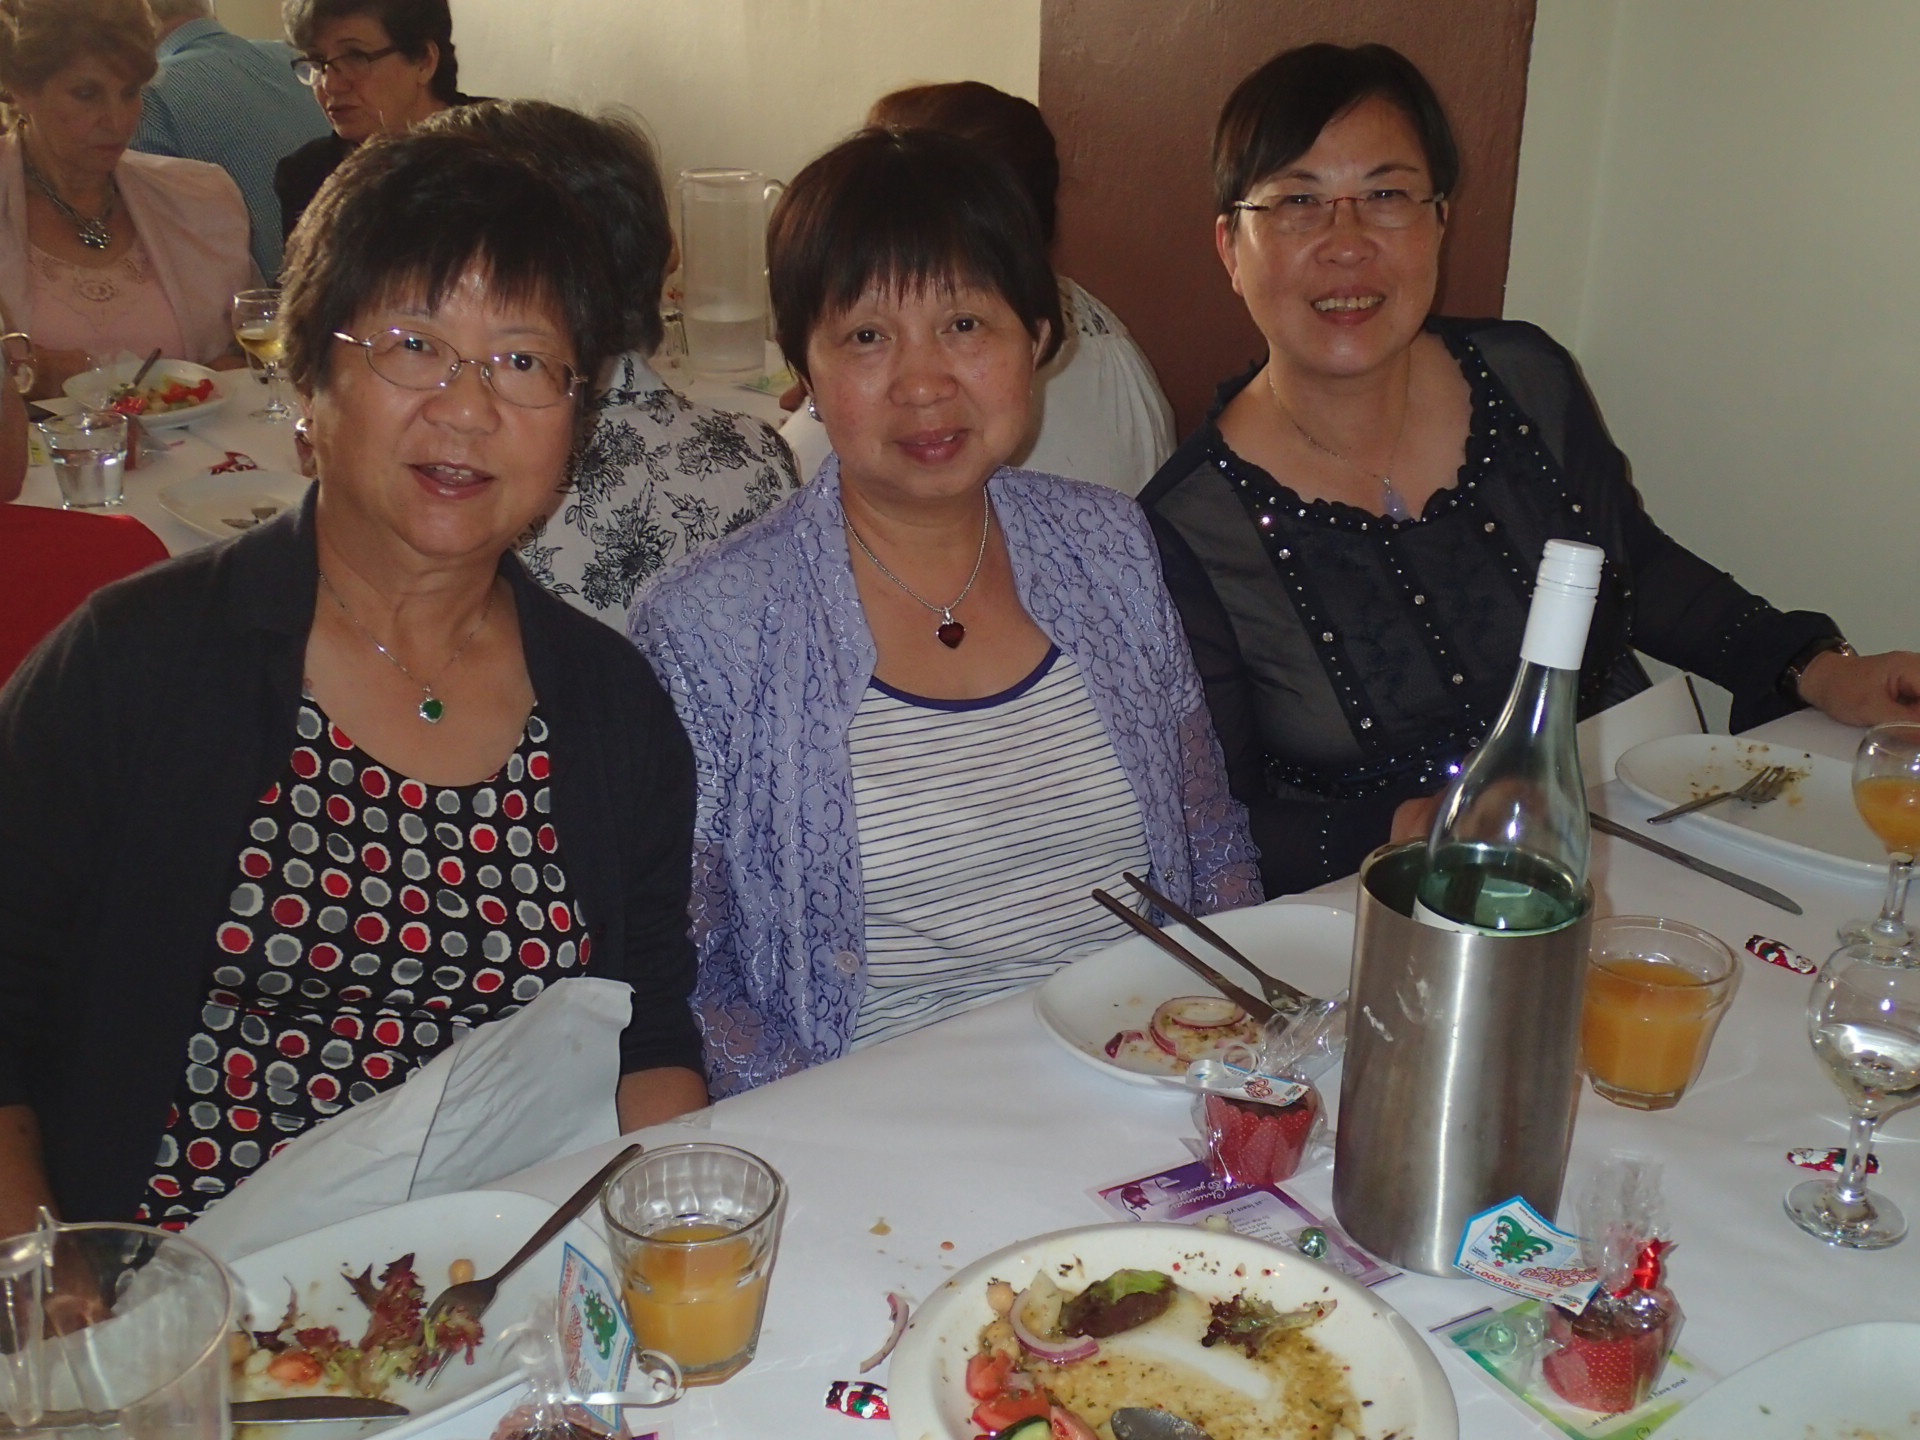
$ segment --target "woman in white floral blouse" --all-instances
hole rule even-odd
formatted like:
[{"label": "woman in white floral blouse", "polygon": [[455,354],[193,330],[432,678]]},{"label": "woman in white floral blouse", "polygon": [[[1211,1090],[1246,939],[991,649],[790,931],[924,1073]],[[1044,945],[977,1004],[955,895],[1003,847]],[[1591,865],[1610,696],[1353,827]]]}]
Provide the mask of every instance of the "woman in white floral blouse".
[{"label": "woman in white floral blouse", "polygon": [[614,269],[630,278],[627,290],[612,299],[626,310],[626,350],[604,376],[593,401],[591,429],[555,509],[524,538],[519,554],[535,577],[568,602],[623,631],[630,603],[654,576],[681,557],[757,518],[800,483],[790,451],[775,429],[749,416],[701,405],[672,390],[647,363],[661,341],[660,295],[673,247],[665,190],[651,145],[634,124],[616,117],[592,118],[542,101],[492,101],[447,111],[432,125],[481,135],[512,152],[539,156],[590,213],[603,217]]}]

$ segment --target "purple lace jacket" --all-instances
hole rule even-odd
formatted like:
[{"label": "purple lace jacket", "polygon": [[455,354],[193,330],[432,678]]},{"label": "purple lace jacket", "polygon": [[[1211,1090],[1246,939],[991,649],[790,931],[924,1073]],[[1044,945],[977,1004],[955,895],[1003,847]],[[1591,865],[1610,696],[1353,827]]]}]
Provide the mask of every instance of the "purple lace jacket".
[{"label": "purple lace jacket", "polygon": [[[716,1097],[742,1091],[845,1053],[865,986],[863,892],[847,732],[876,664],[843,525],[837,458],[830,458],[814,481],[761,521],[702,551],[657,582],[631,612],[630,632],[667,687],[693,742],[699,774],[691,918],[700,966],[693,1006],[704,1029],[710,1086]],[[1162,584],[1154,542],[1138,505],[1109,488],[1003,467],[988,482],[1022,602],[1038,626],[1079,665],[1120,764],[1137,796],[1157,887],[1200,914],[1255,903],[1263,897],[1244,810],[1229,794],[1221,757],[1179,619]]]}]

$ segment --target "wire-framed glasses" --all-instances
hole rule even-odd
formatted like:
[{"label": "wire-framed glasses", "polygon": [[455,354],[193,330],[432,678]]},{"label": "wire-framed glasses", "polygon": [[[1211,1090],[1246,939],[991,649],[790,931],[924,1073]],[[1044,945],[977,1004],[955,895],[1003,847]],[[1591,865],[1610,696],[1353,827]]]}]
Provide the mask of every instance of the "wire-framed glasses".
[{"label": "wire-framed glasses", "polygon": [[1232,210],[1252,213],[1260,223],[1284,234],[1307,234],[1330,226],[1340,202],[1351,203],[1356,220],[1363,226],[1381,229],[1407,229],[1421,219],[1427,208],[1443,202],[1447,196],[1439,192],[1421,199],[1399,188],[1380,188],[1357,195],[1326,196],[1308,192],[1293,192],[1276,195],[1265,201],[1240,200],[1232,203]]},{"label": "wire-framed glasses", "polygon": [[524,408],[548,408],[576,396],[586,378],[557,356],[536,351],[519,350],[472,358],[463,357],[447,341],[423,332],[392,327],[365,338],[335,331],[334,339],[362,348],[373,371],[387,382],[413,391],[448,387],[464,366],[472,365],[502,401]]},{"label": "wire-framed glasses", "polygon": [[341,80],[351,83],[365,78],[375,61],[398,52],[399,47],[390,45],[374,51],[347,50],[332,58],[300,56],[290,62],[293,72],[301,83],[311,85],[331,71]]}]

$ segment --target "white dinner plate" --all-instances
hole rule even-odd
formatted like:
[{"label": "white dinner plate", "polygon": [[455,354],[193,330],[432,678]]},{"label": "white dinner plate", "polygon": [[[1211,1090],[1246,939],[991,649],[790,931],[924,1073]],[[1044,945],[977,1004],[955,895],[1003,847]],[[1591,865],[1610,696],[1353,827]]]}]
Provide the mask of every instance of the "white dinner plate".
[{"label": "white dinner plate", "polygon": [[[220,373],[190,362],[162,358],[142,383],[142,389],[158,389],[173,379],[194,386],[204,379],[213,380],[214,389],[209,399],[200,404],[158,414],[140,416],[141,423],[150,430],[177,428],[191,424],[220,410],[228,400],[228,383]],[[63,386],[65,394],[93,407],[103,404],[116,388],[137,373],[141,361],[123,360],[114,364],[72,376]]]},{"label": "white dinner plate", "polygon": [[[448,1269],[455,1259],[471,1259],[479,1276],[491,1275],[554,1213],[553,1204],[520,1193],[473,1190],[429,1198],[366,1214],[259,1251],[231,1266],[241,1286],[244,1328],[263,1329],[276,1325],[289,1305],[289,1285],[298,1295],[303,1324],[337,1324],[343,1337],[355,1340],[366,1328],[367,1314],[341,1276],[373,1267],[376,1280],[387,1264],[411,1252],[429,1303],[448,1283]],[[378,1433],[382,1440],[403,1440],[520,1382],[526,1371],[497,1340],[506,1328],[528,1318],[536,1302],[558,1294],[562,1244],[569,1241],[593,1256],[602,1249],[576,1222],[502,1284],[483,1321],[485,1333],[471,1366],[456,1358],[429,1392],[423,1382],[401,1381],[391,1385],[388,1397],[413,1412],[405,1420],[301,1424],[298,1440],[344,1440]],[[267,1398],[282,1391],[240,1389],[234,1399]],[[269,1434],[265,1427],[251,1427],[259,1437]]]},{"label": "white dinner plate", "polygon": [[963,1388],[966,1363],[991,1315],[985,1291],[989,1278],[1005,1279],[1018,1290],[1042,1270],[1071,1291],[1124,1267],[1174,1273],[1179,1284],[1212,1302],[1246,1291],[1284,1312],[1328,1296],[1338,1304],[1311,1332],[1315,1340],[1349,1367],[1349,1379],[1358,1401],[1369,1402],[1359,1440],[1456,1440],[1457,1412],[1449,1384],[1425,1341],[1401,1315],[1369,1290],[1328,1268],[1250,1237],[1170,1223],[1122,1222],[1055,1232],[1012,1245],[960,1270],[921,1304],[892,1358],[887,1383],[896,1440],[967,1440],[978,1432],[969,1419],[974,1404]]},{"label": "white dinner plate", "polygon": [[[1145,1029],[1158,1005],[1177,996],[1211,994],[1209,986],[1143,936],[1134,936],[1066,964],[1035,991],[1035,1009],[1044,1028],[1077,1058],[1127,1082],[1154,1087],[1180,1085],[1184,1064],[1140,1046],[1130,1047],[1111,1060],[1104,1049],[1116,1032]],[[1333,996],[1348,987],[1355,917],[1347,910],[1305,903],[1276,903],[1203,917],[1208,925],[1272,975],[1316,996]],[[1259,986],[1240,966],[1180,926],[1167,932],[1227,978],[1259,996]]]},{"label": "white dinner plate", "polygon": [[1659,1430],[1660,1440],[1920,1440],[1920,1323],[1881,1321],[1835,1328],[1795,1342],[1737,1371],[1684,1409]]},{"label": "white dinner plate", "polygon": [[1664,809],[1717,790],[1734,788],[1768,765],[1784,765],[1795,776],[1775,801],[1754,807],[1728,800],[1659,827],[1639,827],[1649,834],[1696,824],[1740,847],[1851,878],[1878,878],[1886,875],[1886,851],[1852,805],[1851,764],[1831,757],[1739,737],[1689,734],[1665,737],[1643,743],[1620,756],[1617,777],[1633,791]]},{"label": "white dinner plate", "polygon": [[304,477],[277,470],[259,469],[220,473],[207,473],[163,487],[157,495],[162,508],[197,532],[215,539],[227,539],[272,518],[283,510],[299,507],[311,482]]}]

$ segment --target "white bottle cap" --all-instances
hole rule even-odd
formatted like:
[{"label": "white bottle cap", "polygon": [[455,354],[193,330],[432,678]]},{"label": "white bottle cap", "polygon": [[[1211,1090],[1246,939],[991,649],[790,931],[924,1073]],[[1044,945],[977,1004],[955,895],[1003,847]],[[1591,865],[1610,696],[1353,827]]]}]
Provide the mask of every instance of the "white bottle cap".
[{"label": "white bottle cap", "polygon": [[1542,555],[1521,651],[1522,660],[1556,669],[1579,670],[1606,552],[1599,547],[1578,541],[1549,540]]}]

